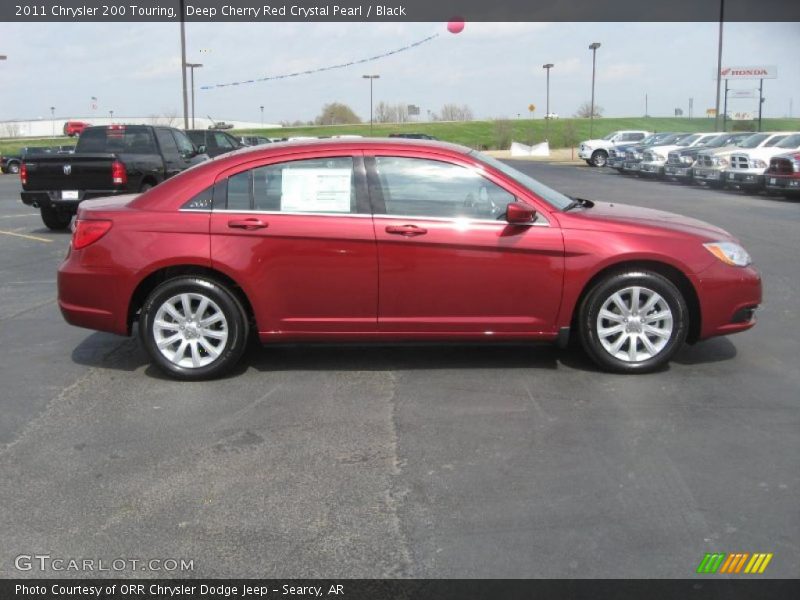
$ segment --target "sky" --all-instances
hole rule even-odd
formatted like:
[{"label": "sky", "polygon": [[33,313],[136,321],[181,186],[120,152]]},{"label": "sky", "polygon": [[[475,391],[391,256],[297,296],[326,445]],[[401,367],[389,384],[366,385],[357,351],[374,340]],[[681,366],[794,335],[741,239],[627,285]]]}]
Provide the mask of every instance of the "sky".
[{"label": "sky", "polygon": [[[544,63],[552,63],[549,109],[563,117],[570,116],[591,96],[592,42],[602,43],[597,52],[596,104],[603,107],[605,116],[642,116],[647,93],[650,116],[672,116],[676,107],[688,114],[689,98],[694,98],[695,117],[714,105],[718,23],[467,23],[462,34],[449,34],[444,23],[370,23],[186,23],[187,60],[205,64],[196,71],[196,114],[220,120],[261,121],[260,105],[264,106],[265,123],[315,119],[324,103],[336,101],[349,104],[362,119],[369,120],[369,83],[362,74],[380,74],[374,85],[374,101],[420,105],[423,121],[429,109],[435,113],[446,103],[467,104],[478,119],[528,116],[528,104],[536,105],[535,117],[544,116],[546,99]],[[58,118],[102,116],[141,116],[182,114],[179,24],[173,23],[0,23],[0,53],[9,57],[0,63],[0,120],[47,118],[53,105]],[[764,117],[785,117],[793,100],[793,117],[800,113],[800,23],[726,23],[722,66],[778,65],[778,79],[764,81]],[[282,74],[356,60],[393,50],[437,33],[437,38],[416,48],[368,64],[285,80],[200,91],[200,86]],[[757,99],[730,100],[729,110],[757,110]],[[758,81],[736,81],[730,88],[755,88]],[[98,97],[97,112],[90,110],[90,97]]]}]

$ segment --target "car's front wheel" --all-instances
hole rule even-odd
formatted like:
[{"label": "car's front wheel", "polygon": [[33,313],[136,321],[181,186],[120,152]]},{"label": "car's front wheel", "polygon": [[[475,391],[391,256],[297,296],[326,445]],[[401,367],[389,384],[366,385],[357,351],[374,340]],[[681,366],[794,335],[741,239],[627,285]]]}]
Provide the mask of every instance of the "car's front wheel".
[{"label": "car's front wheel", "polygon": [[240,358],[246,346],[248,331],[248,322],[242,304],[231,291],[215,281],[201,277],[179,277],[160,284],[147,298],[142,308],[139,328],[142,341],[155,363],[163,370],[173,377],[186,380],[197,380],[218,377],[234,366]]},{"label": "car's front wheel", "polygon": [[622,373],[642,373],[652,371],[666,364],[685,341],[688,329],[688,308],[680,290],[666,277],[651,271],[631,271],[612,274],[599,281],[587,295],[580,309],[579,318],[579,334],[584,348],[589,356],[604,369]]},{"label": "car's front wheel", "polygon": [[18,163],[14,162],[9,164],[8,164],[7,168],[9,173],[14,174],[18,174],[20,169],[20,167]]},{"label": "car's front wheel", "polygon": [[608,155],[606,151],[602,150],[597,150],[592,153],[591,158],[591,164],[596,167],[603,167],[607,164]]}]

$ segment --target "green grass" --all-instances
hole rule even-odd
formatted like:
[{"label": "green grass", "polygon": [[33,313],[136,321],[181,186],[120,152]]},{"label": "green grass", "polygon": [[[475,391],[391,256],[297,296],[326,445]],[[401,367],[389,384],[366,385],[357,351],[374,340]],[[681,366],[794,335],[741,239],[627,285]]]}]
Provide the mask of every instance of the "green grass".
[{"label": "green grass", "polygon": [[[563,148],[577,145],[581,141],[589,139],[590,124],[588,119],[563,119],[551,121],[524,119],[494,121],[409,123],[400,125],[374,124],[372,135],[378,137],[397,132],[417,132],[430,134],[442,140],[462,144],[477,149],[508,149],[511,140],[525,143],[537,143],[549,138],[552,148]],[[592,137],[598,138],[618,129],[642,129],[652,131],[713,131],[715,120],[706,118],[605,118],[595,119]],[[237,130],[234,134],[262,135],[270,137],[315,136],[328,136],[345,134],[370,135],[369,123],[356,125],[292,127],[273,129],[259,129]],[[22,146],[66,145],[74,143],[74,138],[57,137],[36,139],[22,138],[0,140],[0,154],[15,154]],[[800,131],[800,119],[764,119],[762,129],[766,131],[785,130]],[[755,130],[755,123],[745,122],[728,122],[728,130],[737,129],[742,126]]]},{"label": "green grass", "polygon": [[[410,123],[399,125],[374,124],[372,136],[383,136],[397,132],[416,132],[430,134],[442,140],[480,149],[507,149],[511,140],[524,143],[537,143],[549,138],[552,148],[563,148],[577,145],[581,141],[589,139],[590,124],[588,119],[561,119],[553,121],[521,119],[517,120],[456,122]],[[678,131],[705,132],[714,130],[714,119],[657,118],[603,118],[594,120],[592,137],[598,138],[619,129],[642,129],[652,131]],[[315,126],[247,130],[236,133],[264,135],[268,137],[316,136],[328,136],[346,134],[370,135],[369,124],[319,127]],[[800,130],[800,119],[763,119],[762,130]],[[755,123],[728,122],[728,130],[734,129],[734,125],[750,127],[755,132]]]}]

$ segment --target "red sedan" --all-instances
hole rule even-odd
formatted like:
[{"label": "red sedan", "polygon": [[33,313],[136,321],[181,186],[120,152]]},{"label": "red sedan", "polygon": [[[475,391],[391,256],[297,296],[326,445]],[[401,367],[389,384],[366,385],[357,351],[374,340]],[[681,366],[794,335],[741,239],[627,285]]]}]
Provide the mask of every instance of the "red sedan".
[{"label": "red sedan", "polygon": [[464,147],[428,141],[360,139],[292,142],[239,150],[192,168],[143,194],[87,201],[80,205],[70,252],[58,271],[59,305],[68,323],[129,336],[136,321],[140,337],[155,363],[177,378],[196,379],[218,376],[238,362],[252,332],[263,342],[444,340],[551,341],[564,345],[571,334],[577,335],[588,354],[603,368],[619,372],[648,372],[666,363],[685,342],[751,329],[761,297],[761,280],[747,253],[729,233],[703,222],[660,211],[570,198],[494,159]]}]

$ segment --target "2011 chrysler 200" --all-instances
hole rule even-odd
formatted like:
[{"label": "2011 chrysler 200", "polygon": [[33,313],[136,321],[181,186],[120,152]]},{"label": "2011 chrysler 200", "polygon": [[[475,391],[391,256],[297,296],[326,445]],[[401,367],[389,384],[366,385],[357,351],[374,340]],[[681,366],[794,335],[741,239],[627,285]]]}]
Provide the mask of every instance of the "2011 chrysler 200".
[{"label": "2011 chrysler 200", "polygon": [[58,272],[59,304],[66,320],[75,325],[129,336],[137,320],[139,333],[154,362],[176,378],[197,379],[220,375],[240,359],[251,331],[263,342],[334,341],[548,340],[564,343],[573,331],[589,355],[603,368],[619,372],[648,372],[666,363],[684,342],[750,329],[761,298],[761,280],[747,253],[729,233],[706,223],[664,212],[568,197],[494,159],[459,146],[427,141],[363,139],[290,142],[236,151],[190,169],[143,194],[93,200],[81,204],[69,253]]}]

